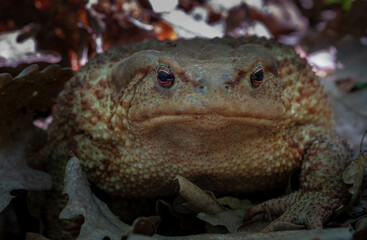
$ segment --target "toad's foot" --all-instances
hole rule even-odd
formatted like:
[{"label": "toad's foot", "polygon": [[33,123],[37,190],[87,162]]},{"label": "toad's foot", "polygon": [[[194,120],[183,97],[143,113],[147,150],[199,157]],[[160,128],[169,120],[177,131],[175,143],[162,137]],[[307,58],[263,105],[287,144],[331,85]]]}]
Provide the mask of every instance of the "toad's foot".
[{"label": "toad's foot", "polygon": [[276,199],[269,200],[251,208],[247,214],[246,219],[250,218],[261,213],[268,213],[273,216],[280,216],[262,231],[274,231],[281,230],[285,224],[283,223],[300,224],[312,229],[318,229],[322,228],[324,223],[329,219],[335,209],[341,205],[347,196],[345,186],[342,181],[342,173],[346,164],[350,159],[350,153],[348,148],[342,140],[334,135],[327,135],[313,142],[313,143],[305,153],[300,176],[300,190],[289,195]]},{"label": "toad's foot", "polygon": [[272,217],[274,216],[278,217],[262,230],[264,232],[285,230],[291,226],[289,224],[303,225],[310,229],[321,229],[323,225],[330,217],[333,212],[333,209],[329,207],[338,203],[331,203],[333,200],[324,193],[320,192],[305,192],[299,191],[281,198],[273,199],[266,201],[251,208],[246,215],[245,220],[249,220],[256,215],[263,213],[269,213]]}]

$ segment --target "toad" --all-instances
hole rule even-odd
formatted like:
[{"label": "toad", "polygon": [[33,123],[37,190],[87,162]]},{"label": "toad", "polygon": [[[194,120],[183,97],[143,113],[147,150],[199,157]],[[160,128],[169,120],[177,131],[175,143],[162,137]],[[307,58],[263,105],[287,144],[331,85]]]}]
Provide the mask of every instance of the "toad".
[{"label": "toad", "polygon": [[264,191],[285,186],[292,172],[300,170],[300,188],[291,194],[264,202],[249,209],[247,219],[265,211],[277,217],[265,230],[272,230],[278,222],[287,222],[304,225],[308,228],[322,228],[333,212],[345,200],[346,192],[340,176],[350,158],[350,152],[344,141],[334,133],[331,109],[319,81],[306,61],[298,56],[292,48],[272,40],[250,37],[237,39],[229,38],[205,40],[201,39],[169,41],[152,40],[113,48],[93,59],[67,83],[58,100],[57,110],[49,132],[50,143],[52,147],[50,169],[55,181],[55,190],[62,192],[62,175],[67,159],[67,154],[70,150],[79,158],[89,180],[105,192],[129,198],[136,197],[147,198],[174,194],[174,179],[176,175],[182,175],[204,189],[223,195]]}]

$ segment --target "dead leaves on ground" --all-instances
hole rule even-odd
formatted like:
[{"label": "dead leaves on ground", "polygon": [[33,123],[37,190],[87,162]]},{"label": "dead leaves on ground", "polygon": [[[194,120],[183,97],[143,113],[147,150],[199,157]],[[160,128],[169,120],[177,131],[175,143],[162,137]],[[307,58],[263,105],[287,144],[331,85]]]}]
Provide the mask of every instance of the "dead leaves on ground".
[{"label": "dead leaves on ground", "polygon": [[218,203],[212,193],[207,193],[182,176],[177,176],[176,179],[178,182],[180,190],[180,195],[188,201],[184,205],[191,209],[196,213],[198,218],[214,226],[224,226],[230,232],[236,232],[239,227],[243,224],[243,220],[246,210],[242,209],[226,209]]},{"label": "dead leaves on ground", "polygon": [[35,110],[44,111],[49,110],[54,103],[57,95],[62,89],[64,84],[72,75],[71,69],[67,68],[62,68],[57,65],[50,65],[41,71],[39,71],[38,65],[33,64],[23,70],[20,74],[13,78],[9,73],[0,73],[0,124],[9,124],[16,118],[24,119],[24,114],[32,114]]},{"label": "dead leaves on ground", "polygon": [[[176,177],[180,187],[180,194],[187,200],[185,206],[194,208],[198,215],[204,215],[203,211],[209,211],[205,213],[208,216],[209,222],[227,227],[228,229],[233,228],[233,233],[223,234],[205,234],[185,236],[169,237],[155,234],[156,225],[159,221],[159,217],[142,217],[135,220],[132,227],[123,223],[108,209],[107,205],[94,196],[89,187],[85,174],[80,166],[79,161],[76,157],[72,157],[67,164],[65,176],[65,187],[64,191],[69,195],[69,201],[59,217],[70,219],[80,214],[84,216],[85,220],[81,228],[80,234],[77,239],[81,240],[88,239],[95,239],[101,240],[107,237],[110,239],[168,239],[172,240],[181,239],[199,240],[220,239],[292,239],[351,239],[353,233],[347,228],[342,228],[322,230],[307,230],[264,233],[236,232],[235,225],[240,225],[243,223],[234,224],[231,226],[223,222],[224,219],[229,220],[229,216],[236,218],[235,212],[226,208],[218,203],[211,193],[207,193],[186,179],[180,176]],[[248,202],[238,200],[230,198],[225,198],[218,201],[230,205],[241,206],[245,209],[249,206]],[[214,219],[219,219],[219,223],[215,223]],[[207,202],[208,206],[202,204]],[[200,201],[196,204],[194,201]],[[243,211],[243,209],[236,209]]]},{"label": "dead leaves on ground", "polygon": [[349,208],[353,206],[356,200],[361,189],[364,172],[367,160],[367,154],[363,152],[362,153],[362,148],[363,140],[366,136],[367,132],[367,130],[366,130],[360,144],[360,152],[358,158],[350,163],[344,171],[343,174],[343,181],[349,186],[348,190],[352,197],[347,207]]},{"label": "dead leaves on ground", "polygon": [[27,165],[27,161],[30,157],[30,151],[45,140],[45,134],[42,134],[41,130],[33,126],[33,117],[36,111],[45,111],[51,108],[58,93],[62,88],[63,84],[71,77],[72,73],[70,69],[66,68],[62,68],[56,65],[51,65],[40,71],[38,65],[31,65],[14,78],[9,73],[1,73],[0,76],[0,178],[0,210],[2,211],[8,204],[13,197],[10,192],[17,189],[36,190],[45,190],[50,189],[52,184],[50,176],[43,172],[32,169]]},{"label": "dead leaves on ground", "polygon": [[80,165],[79,160],[75,157],[71,157],[68,162],[65,170],[64,191],[69,197],[67,204],[60,214],[60,218],[67,219],[71,219],[80,215],[84,216],[84,222],[81,227],[77,240],[101,240],[106,238],[113,240],[119,240],[125,237],[133,235],[142,235],[151,236],[155,234],[158,222],[160,221],[160,218],[156,216],[150,217],[143,217],[137,218],[131,226],[128,225],[119,220],[119,218],[112,213],[108,206],[94,195],[91,190],[85,174]]},{"label": "dead leaves on ground", "polygon": [[[43,168],[43,163],[34,157],[34,151],[40,147],[44,142],[46,138],[46,133],[41,129],[34,126],[33,122],[36,114],[48,111],[55,102],[56,96],[62,88],[64,83],[72,76],[72,71],[67,68],[62,68],[56,65],[51,65],[40,71],[38,65],[31,65],[25,69],[15,77],[7,73],[0,73],[0,181],[0,213],[10,203],[11,199],[15,197],[17,190],[40,191],[51,189],[52,185],[51,177],[46,173],[39,170]],[[38,170],[30,168],[36,166]]]},{"label": "dead leaves on ground", "polygon": [[185,178],[181,176],[176,176],[176,179],[179,185],[179,194],[188,201],[184,204],[196,213],[205,212],[210,213],[214,213],[212,214],[218,213],[224,210],[215,200],[212,194],[210,194],[206,193],[194,184]]},{"label": "dead leaves on ground", "polygon": [[45,173],[31,168],[26,164],[25,149],[24,144],[18,144],[18,145],[5,148],[0,148],[0,214],[4,209],[14,197],[13,192],[15,190],[23,189],[33,191],[47,190],[51,189],[52,185],[52,181],[50,176]]},{"label": "dead leaves on ground", "polygon": [[[139,234],[151,236],[155,234],[156,226],[160,219],[159,217],[142,217],[135,220],[132,226],[123,223],[109,210],[108,206],[96,197],[91,191],[87,180],[85,174],[81,168],[79,161],[76,157],[72,157],[68,162],[65,173],[65,180],[64,193],[68,194],[69,198],[68,203],[60,214],[60,218],[71,219],[81,214],[85,219],[80,231],[79,240],[88,239],[102,239],[105,237],[112,239],[121,239],[122,236],[130,236],[135,234]],[[243,217],[245,213],[246,209],[229,209],[225,208],[218,203],[212,194],[202,190],[182,176],[176,178],[180,188],[180,195],[187,200],[182,204],[196,213],[198,218],[212,225],[224,226],[230,232],[236,232],[239,227],[243,224]],[[226,198],[221,200],[224,204],[237,205],[242,202],[233,198]],[[247,207],[251,206],[246,202]],[[237,204],[232,203],[237,202]]]},{"label": "dead leaves on ground", "polygon": [[[356,203],[358,198],[360,198],[360,202],[366,202],[366,186],[363,186],[363,179],[365,172],[367,160],[367,153],[363,151],[363,143],[365,138],[367,134],[367,130],[366,130],[361,141],[360,146],[360,150],[358,158],[350,163],[344,171],[343,174],[343,181],[349,186],[348,190],[351,195],[351,197],[348,203],[336,212],[337,215],[344,211],[349,212],[353,212],[353,208],[357,208],[359,207]],[[366,210],[363,206],[356,214],[358,216],[355,221],[355,227],[356,231],[355,235],[355,239],[364,239],[359,236],[364,236],[367,232],[367,219]],[[359,216],[358,215],[362,214],[362,216]]]},{"label": "dead leaves on ground", "polygon": [[48,111],[55,102],[57,95],[62,89],[64,84],[73,74],[70,68],[62,68],[57,65],[50,65],[40,72],[38,65],[34,64],[26,68],[14,78],[9,73],[0,73],[0,148],[3,148],[11,142],[17,143],[24,142],[25,135],[32,135],[36,137],[32,143],[35,144],[42,144],[42,140],[38,130],[33,124],[34,118],[37,113],[43,113]]},{"label": "dead leaves on ground", "polygon": [[64,193],[68,194],[69,198],[68,203],[60,214],[60,218],[71,219],[81,214],[84,218],[84,222],[81,228],[78,238],[79,240],[88,239],[103,239],[108,236],[112,240],[117,240],[128,233],[130,229],[130,227],[119,220],[109,209],[107,205],[100,200],[94,195],[92,193],[89,187],[89,184],[77,158],[73,156],[68,162],[66,167]]}]

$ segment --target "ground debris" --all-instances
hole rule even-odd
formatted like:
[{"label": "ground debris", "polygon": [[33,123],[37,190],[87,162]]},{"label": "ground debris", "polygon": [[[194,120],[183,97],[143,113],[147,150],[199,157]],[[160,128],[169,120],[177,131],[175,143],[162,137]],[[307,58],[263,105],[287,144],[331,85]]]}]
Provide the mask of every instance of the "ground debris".
[{"label": "ground debris", "polygon": [[28,166],[26,162],[25,151],[25,143],[19,143],[19,144],[2,147],[0,149],[0,214],[4,209],[15,196],[13,194],[15,190],[23,189],[33,191],[47,190],[51,189],[52,185],[52,181],[50,176],[44,172],[33,169]]},{"label": "ground debris", "polygon": [[120,221],[109,209],[107,205],[96,197],[91,191],[86,177],[80,165],[79,161],[75,156],[69,159],[66,167],[64,193],[68,194],[69,199],[67,204],[60,214],[60,218],[70,219],[82,214],[84,218],[84,222],[81,228],[80,233],[77,239],[80,240],[101,240],[107,237],[112,240],[117,240],[126,235],[130,232],[130,226]]}]

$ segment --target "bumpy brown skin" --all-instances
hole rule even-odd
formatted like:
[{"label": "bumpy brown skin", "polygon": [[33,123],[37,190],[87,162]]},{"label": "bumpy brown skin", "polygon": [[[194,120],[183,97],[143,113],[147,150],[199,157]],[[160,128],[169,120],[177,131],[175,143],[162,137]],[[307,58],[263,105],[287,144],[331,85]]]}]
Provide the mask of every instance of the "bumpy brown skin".
[{"label": "bumpy brown skin", "polygon": [[[50,132],[50,143],[53,149],[51,167],[57,182],[61,182],[60,177],[67,159],[67,151],[73,151],[80,160],[90,180],[109,193],[126,197],[154,197],[174,194],[173,178],[177,175],[184,176],[203,188],[221,194],[232,194],[246,192],[263,191],[284,186],[293,171],[301,168],[301,189],[283,198],[268,201],[249,210],[248,217],[267,211],[280,217],[268,226],[267,230],[274,230],[278,221],[285,221],[304,225],[311,228],[321,228],[333,211],[341,204],[346,193],[341,178],[341,173],[350,157],[349,149],[333,132],[332,114],[326,97],[314,73],[304,59],[299,58],[292,48],[270,40],[256,38],[224,39],[206,40],[151,41],[113,48],[91,60],[76,76],[69,81],[59,97],[58,106]],[[160,66],[169,67],[175,76],[175,82],[171,88],[160,87],[157,80],[157,71]],[[256,88],[251,85],[250,75],[259,64],[265,70],[264,82]],[[62,186],[56,184],[56,190],[61,191]]]}]

